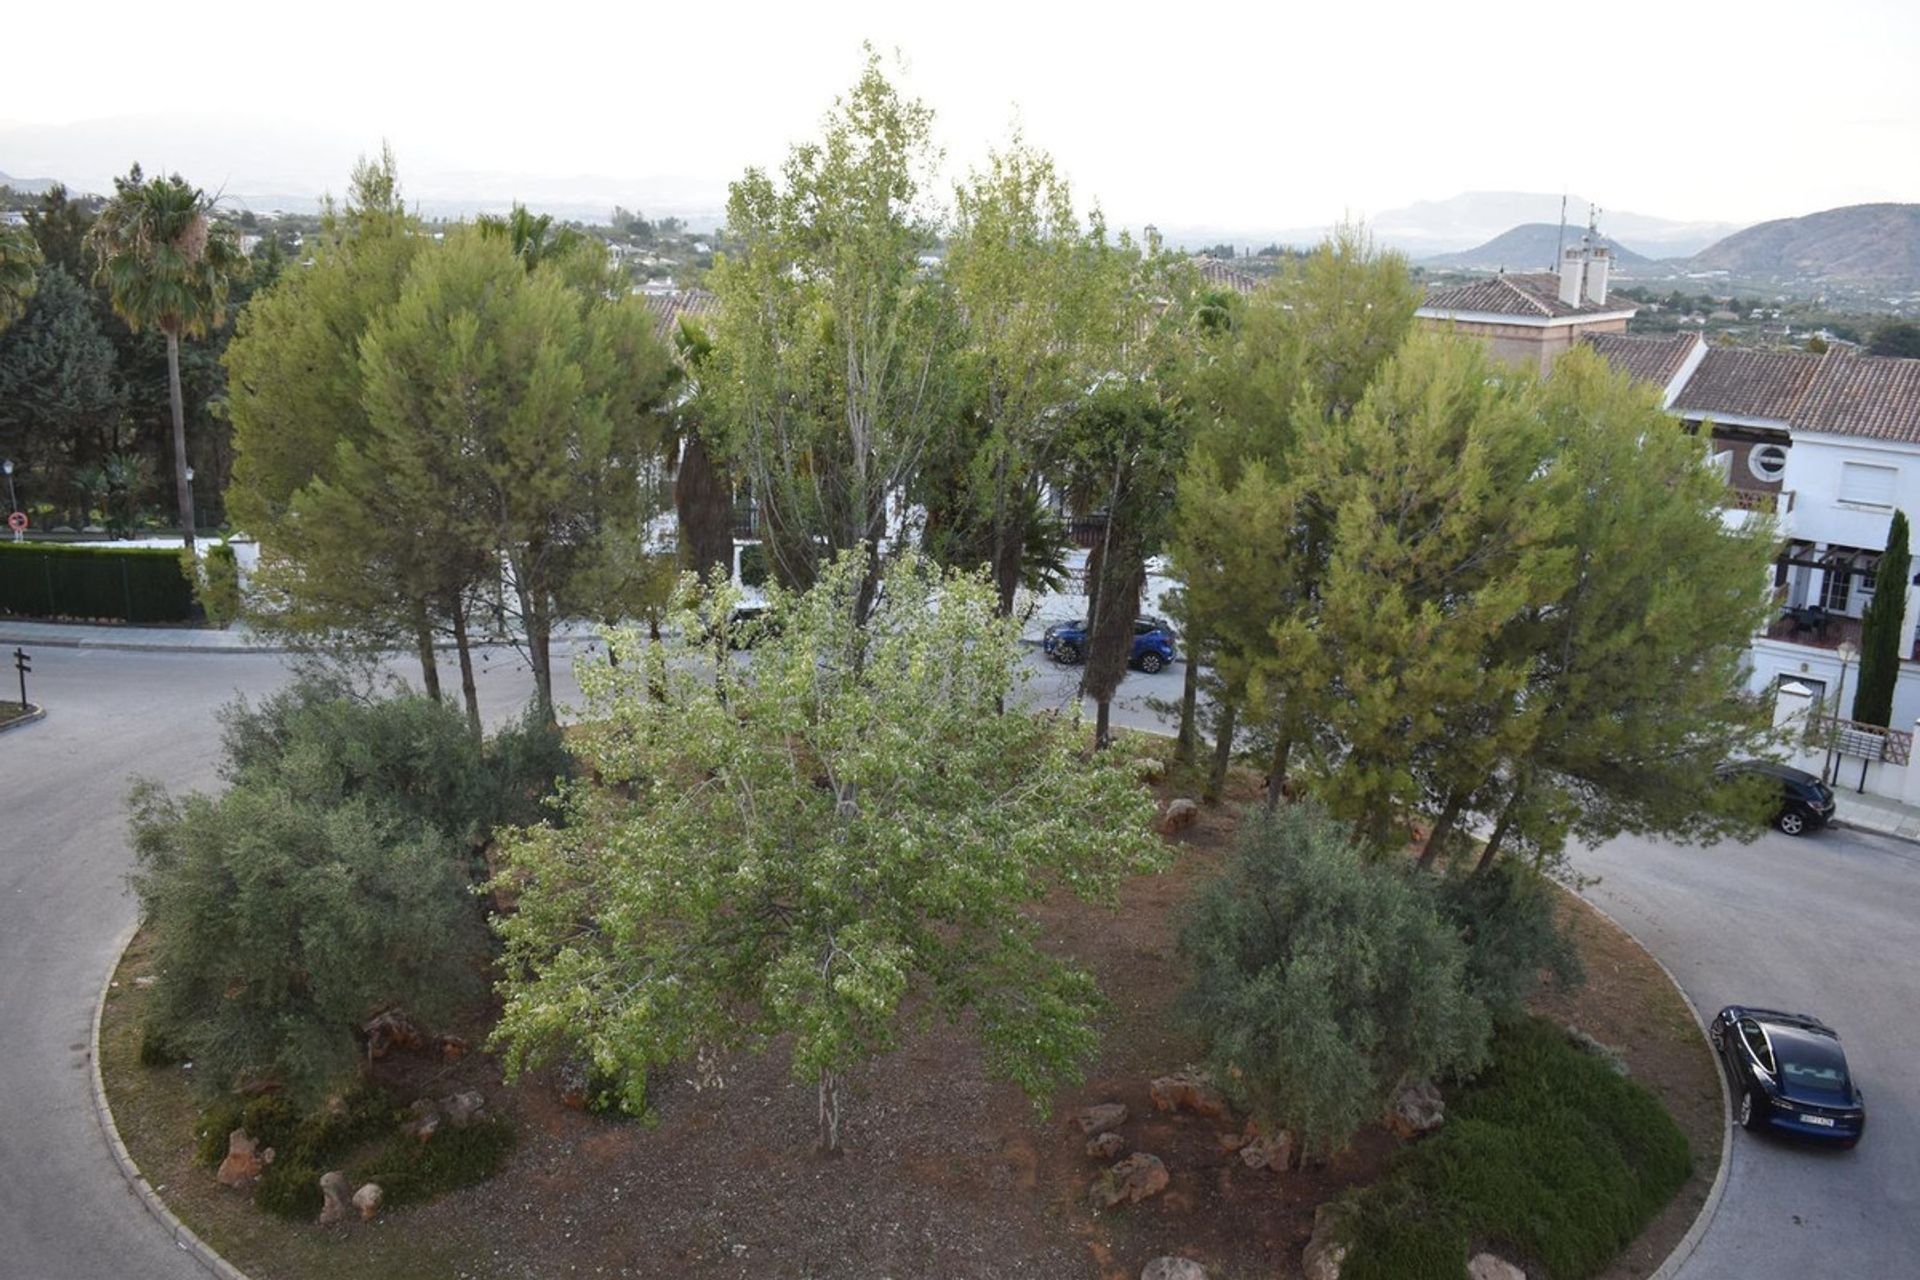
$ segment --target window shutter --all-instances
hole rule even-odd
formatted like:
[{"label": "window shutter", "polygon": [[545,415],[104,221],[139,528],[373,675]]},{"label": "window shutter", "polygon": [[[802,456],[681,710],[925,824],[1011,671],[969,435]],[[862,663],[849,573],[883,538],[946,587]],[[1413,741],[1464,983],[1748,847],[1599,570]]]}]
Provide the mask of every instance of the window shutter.
[{"label": "window shutter", "polygon": [[1843,461],[1839,497],[1841,501],[1890,508],[1894,503],[1899,472],[1896,467]]}]

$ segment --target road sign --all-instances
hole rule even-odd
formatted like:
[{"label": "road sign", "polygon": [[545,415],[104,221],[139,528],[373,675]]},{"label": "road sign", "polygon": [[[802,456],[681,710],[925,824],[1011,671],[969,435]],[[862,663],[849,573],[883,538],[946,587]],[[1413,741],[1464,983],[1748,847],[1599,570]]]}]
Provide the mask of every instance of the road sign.
[{"label": "road sign", "polygon": [[19,540],[20,535],[29,526],[29,519],[26,513],[16,510],[9,515],[7,523],[14,536],[15,540]]}]

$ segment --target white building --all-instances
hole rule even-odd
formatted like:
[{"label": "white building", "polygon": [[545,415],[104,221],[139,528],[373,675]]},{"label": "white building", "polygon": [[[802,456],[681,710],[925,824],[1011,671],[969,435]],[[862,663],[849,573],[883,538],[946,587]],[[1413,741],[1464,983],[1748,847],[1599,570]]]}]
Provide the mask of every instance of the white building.
[{"label": "white building", "polygon": [[[1920,360],[1870,357],[1835,350],[1824,354],[1709,347],[1697,333],[1666,337],[1598,336],[1585,339],[1616,366],[1660,387],[1668,410],[1709,436],[1716,461],[1727,473],[1729,517],[1755,511],[1772,513],[1782,542],[1773,577],[1777,613],[1752,645],[1751,688],[1761,693],[1791,679],[1848,710],[1853,690],[1851,673],[1842,692],[1840,647],[1850,642],[1855,648],[1894,510],[1920,520]],[[1914,661],[1920,632],[1920,591],[1907,587],[1902,667],[1891,717],[1894,729],[1910,730],[1920,716],[1920,662]]]}]

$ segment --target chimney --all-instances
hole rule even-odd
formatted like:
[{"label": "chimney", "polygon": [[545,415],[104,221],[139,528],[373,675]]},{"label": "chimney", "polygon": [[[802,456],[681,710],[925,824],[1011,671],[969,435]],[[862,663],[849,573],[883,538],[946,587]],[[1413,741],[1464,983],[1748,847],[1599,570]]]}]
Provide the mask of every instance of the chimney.
[{"label": "chimney", "polygon": [[1583,285],[1585,263],[1583,249],[1578,247],[1570,247],[1564,250],[1559,270],[1559,300],[1566,305],[1576,307],[1580,305]]},{"label": "chimney", "polygon": [[1605,246],[1596,245],[1591,249],[1586,271],[1584,294],[1586,301],[1597,306],[1605,304],[1607,300],[1610,252]]}]

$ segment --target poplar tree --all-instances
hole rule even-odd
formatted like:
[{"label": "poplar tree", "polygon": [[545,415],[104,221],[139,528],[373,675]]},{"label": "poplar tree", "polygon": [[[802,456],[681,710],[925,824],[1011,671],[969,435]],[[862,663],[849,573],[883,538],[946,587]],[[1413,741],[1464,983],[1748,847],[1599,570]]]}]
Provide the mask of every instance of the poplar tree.
[{"label": "poplar tree", "polygon": [[1902,635],[1911,569],[1908,522],[1903,511],[1896,510],[1891,519],[1886,545],[1876,569],[1873,597],[1863,616],[1859,670],[1852,715],[1855,721],[1883,726],[1891,724],[1892,704],[1902,658],[1911,647],[1913,637]]}]

